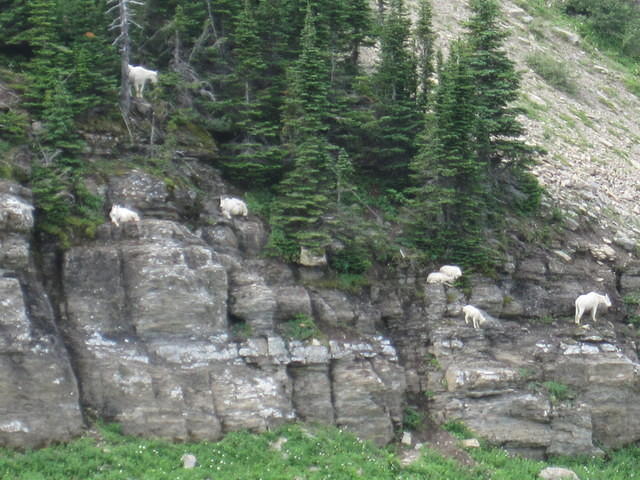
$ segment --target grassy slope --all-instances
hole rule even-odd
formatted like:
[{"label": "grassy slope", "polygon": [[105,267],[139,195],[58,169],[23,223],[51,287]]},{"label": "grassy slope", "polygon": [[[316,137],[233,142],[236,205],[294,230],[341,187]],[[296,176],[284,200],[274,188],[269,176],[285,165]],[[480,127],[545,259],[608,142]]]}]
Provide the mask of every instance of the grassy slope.
[{"label": "grassy slope", "polygon": [[[471,452],[478,465],[470,470],[425,449],[421,459],[409,466],[401,466],[397,455],[391,451],[376,448],[334,428],[289,425],[272,432],[256,435],[243,432],[230,433],[219,443],[175,444],[157,440],[145,440],[121,435],[115,425],[99,428],[98,434],[69,443],[26,453],[0,450],[0,478],[20,480],[220,480],[351,479],[385,480],[390,479],[417,480],[533,480],[546,463],[510,457],[501,450],[485,448]],[[612,454],[609,459],[563,459],[553,463],[574,469],[582,480],[640,480],[640,447],[631,447]],[[199,464],[192,470],[183,469],[180,457],[185,453],[195,454]],[[276,442],[281,444],[280,450],[275,447]]]}]

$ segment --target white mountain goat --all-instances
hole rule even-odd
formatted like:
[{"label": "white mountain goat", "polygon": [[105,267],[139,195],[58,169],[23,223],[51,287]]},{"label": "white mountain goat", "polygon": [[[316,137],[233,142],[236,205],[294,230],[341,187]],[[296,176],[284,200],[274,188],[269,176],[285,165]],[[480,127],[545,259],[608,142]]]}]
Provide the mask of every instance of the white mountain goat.
[{"label": "white mountain goat", "polygon": [[462,274],[460,267],[451,265],[443,265],[438,272],[432,272],[428,275],[427,279],[427,283],[444,283],[442,284],[452,285],[454,281],[458,279]]},{"label": "white mountain goat", "polygon": [[465,305],[462,309],[464,316],[465,322],[467,325],[471,319],[473,328],[478,328],[487,321],[482,312],[477,308],[471,305]]},{"label": "white mountain goat", "polygon": [[128,65],[128,74],[129,80],[134,86],[136,97],[143,98],[143,92],[147,81],[149,81],[155,85],[158,81],[158,73],[159,72],[147,69],[141,66],[136,66]]},{"label": "white mountain goat", "polygon": [[137,213],[125,207],[114,204],[110,212],[110,218],[113,224],[117,226],[121,223],[134,222],[139,222],[140,218]]},{"label": "white mountain goat", "polygon": [[576,311],[575,314],[575,323],[579,325],[582,315],[586,312],[591,311],[591,315],[593,322],[595,322],[597,310],[600,305],[604,305],[610,308],[612,304],[608,294],[602,295],[595,292],[591,292],[580,296],[576,299],[575,304]]},{"label": "white mountain goat", "polygon": [[437,284],[437,283],[450,285],[453,281],[452,278],[444,273],[437,271],[439,272],[431,272],[428,276],[426,282],[429,283]]},{"label": "white mountain goat", "polygon": [[462,271],[460,267],[459,266],[451,265],[445,265],[441,267],[439,271],[450,277],[452,281],[454,281],[458,279],[458,278],[462,276]]},{"label": "white mountain goat", "polygon": [[232,215],[235,216],[241,216],[247,217],[248,211],[246,204],[243,200],[237,198],[231,197],[221,197],[220,202],[220,208],[225,218],[230,219]]}]

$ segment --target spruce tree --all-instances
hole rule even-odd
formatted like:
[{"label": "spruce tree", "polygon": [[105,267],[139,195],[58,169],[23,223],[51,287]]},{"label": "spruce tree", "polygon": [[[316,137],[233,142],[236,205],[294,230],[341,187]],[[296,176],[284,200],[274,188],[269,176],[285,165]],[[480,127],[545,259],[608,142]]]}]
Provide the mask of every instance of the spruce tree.
[{"label": "spruce tree", "polygon": [[506,166],[524,169],[531,165],[534,158],[534,150],[526,145],[519,137],[523,134],[524,129],[516,117],[521,111],[511,105],[519,96],[519,76],[515,68],[514,62],[509,59],[503,47],[508,34],[500,25],[500,8],[497,0],[470,0],[469,4],[472,14],[466,26],[468,30],[467,39],[472,52],[470,65],[475,79],[476,87],[475,103],[477,110],[477,121],[474,128],[475,132],[478,159],[492,169],[497,169]]},{"label": "spruce tree", "polygon": [[272,217],[272,228],[271,247],[280,255],[296,260],[300,246],[320,253],[329,242],[329,237],[323,228],[321,216],[326,212],[328,202],[327,191],[330,181],[331,148],[327,140],[327,116],[329,111],[328,96],[330,82],[327,55],[319,46],[312,10],[308,6],[301,38],[301,53],[290,72],[290,92],[286,100],[285,108],[284,135],[289,148],[293,165],[279,186],[280,197],[277,202]]},{"label": "spruce tree", "polygon": [[415,184],[407,232],[413,243],[428,251],[433,257],[482,268],[492,264],[494,255],[485,245],[491,229],[499,229],[508,206],[525,209],[507,196],[514,185],[530,197],[524,204],[529,211],[534,209],[540,193],[536,182],[527,169],[534,160],[535,149],[527,145],[519,138],[523,130],[516,117],[518,111],[509,105],[518,95],[518,75],[503,49],[506,33],[499,26],[499,8],[496,0],[470,0],[471,17],[467,24],[468,31],[463,41],[456,44],[439,72],[440,84],[436,91],[432,113],[427,115],[428,122],[421,151],[412,164]]},{"label": "spruce tree", "polygon": [[465,265],[483,263],[482,252],[478,251],[484,239],[484,201],[486,193],[483,189],[486,182],[486,171],[476,158],[473,132],[471,128],[476,115],[473,100],[475,93],[473,74],[470,67],[470,54],[463,42],[458,41],[452,45],[449,57],[442,68],[439,86],[435,94],[431,122],[424,134],[424,142],[419,153],[412,162],[413,179],[417,187],[410,191],[413,195],[406,232],[411,242],[427,252],[433,258],[447,259]]},{"label": "spruce tree", "polygon": [[28,38],[24,33],[28,27],[28,5],[27,0],[0,0],[0,44],[11,48],[11,50],[7,49],[7,53],[11,51],[24,56],[29,55],[28,46],[29,42]]},{"label": "spruce tree", "polygon": [[402,0],[393,0],[383,20],[382,31],[380,39],[380,59],[373,77],[373,84],[376,97],[375,111],[376,119],[370,127],[373,134],[369,157],[373,163],[364,166],[385,178],[387,186],[402,189],[408,184],[408,165],[416,150],[416,137],[422,126],[422,114],[417,107],[416,59],[410,48],[410,22]]},{"label": "spruce tree", "polygon": [[62,66],[70,65],[68,50],[62,47],[56,27],[55,19],[56,3],[52,0],[27,0],[29,27],[24,36],[29,38],[29,42],[33,52],[33,56],[28,66],[28,70],[30,81],[27,97],[27,105],[38,110],[42,109],[47,92],[52,91],[57,83],[61,82],[67,75]]},{"label": "spruce tree", "polygon": [[[476,156],[479,162],[483,163],[488,171],[488,214],[493,215],[497,224],[502,217],[505,209],[518,209],[523,212],[529,213],[536,210],[539,204],[540,188],[535,178],[530,174],[529,169],[540,150],[527,144],[521,139],[524,129],[516,116],[522,111],[511,105],[518,98],[519,76],[515,69],[514,62],[509,59],[504,49],[504,43],[509,33],[500,25],[501,12],[498,0],[469,0],[471,16],[467,23],[467,40],[471,49],[470,66],[474,76],[476,85],[475,105],[476,111],[476,121],[473,126],[476,148]],[[514,198],[511,192],[514,186],[526,195],[526,200]]]},{"label": "spruce tree", "polygon": [[235,76],[240,84],[241,98],[237,103],[238,117],[237,126],[240,130],[238,141],[234,143],[231,149],[231,157],[225,164],[228,171],[236,180],[256,186],[271,184],[282,168],[282,150],[279,144],[279,115],[274,118],[269,113],[270,92],[266,87],[265,77],[268,68],[259,34],[258,22],[253,13],[254,7],[250,0],[245,0],[245,5],[236,18],[233,36],[234,40]]},{"label": "spruce tree", "polygon": [[420,0],[419,4],[418,15],[414,31],[414,38],[417,61],[418,83],[418,105],[424,110],[426,109],[429,101],[430,94],[434,85],[435,65],[435,39],[436,35],[433,29],[432,20],[433,14],[431,0]]}]

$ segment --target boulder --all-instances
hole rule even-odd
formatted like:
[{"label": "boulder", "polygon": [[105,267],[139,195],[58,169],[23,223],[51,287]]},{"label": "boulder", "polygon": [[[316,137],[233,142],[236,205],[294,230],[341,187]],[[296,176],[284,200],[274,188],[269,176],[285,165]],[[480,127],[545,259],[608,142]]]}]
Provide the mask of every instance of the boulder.
[{"label": "boulder", "polygon": [[538,477],[542,480],[580,480],[576,473],[569,469],[564,468],[560,467],[547,467],[539,472]]}]

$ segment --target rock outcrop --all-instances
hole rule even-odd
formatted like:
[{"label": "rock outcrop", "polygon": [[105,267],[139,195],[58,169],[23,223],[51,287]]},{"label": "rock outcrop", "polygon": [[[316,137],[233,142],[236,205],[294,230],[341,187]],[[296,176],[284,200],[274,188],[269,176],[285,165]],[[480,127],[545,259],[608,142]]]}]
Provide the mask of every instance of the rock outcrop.
[{"label": "rock outcrop", "polygon": [[[290,267],[249,257],[263,245],[264,231],[260,222],[242,219],[227,221],[214,212],[210,222],[214,229],[223,226],[239,241],[228,243],[228,237],[203,234],[201,238],[176,221],[158,203],[163,194],[158,182],[144,173],[118,178],[111,196],[123,201],[129,188],[139,193],[128,202],[144,213],[141,221],[115,226],[107,222],[98,229],[95,240],[65,250],[58,262],[48,261],[48,269],[58,264],[58,271],[46,272],[59,304],[52,309],[31,265],[29,239],[34,220],[27,192],[10,183],[6,188],[20,191],[0,194],[2,244],[12,246],[3,250],[3,274],[0,285],[4,300],[0,306],[2,333],[0,348],[3,415],[0,419],[0,443],[15,446],[36,446],[77,436],[83,427],[82,411],[90,418],[99,417],[122,423],[124,432],[183,440],[218,439],[226,432],[241,429],[262,431],[294,418],[340,425],[382,445],[394,439],[394,426],[401,423],[405,376],[389,340],[379,336],[356,335],[352,338],[304,342],[280,336],[278,326],[298,314],[312,315],[310,294],[305,287],[296,284]],[[246,325],[239,334],[234,327]]]},{"label": "rock outcrop", "polygon": [[80,405],[77,378],[72,369],[72,361],[58,332],[52,307],[34,269],[30,245],[34,217],[30,191],[10,182],[0,180],[0,319],[0,422],[0,444],[15,447],[34,447],[53,440],[66,441],[80,434],[84,425]]},{"label": "rock outcrop", "polygon": [[[177,220],[194,209],[162,204],[166,193],[156,178],[139,172],[109,180],[106,195],[125,204],[129,190],[138,192],[128,202],[141,212],[141,221],[117,227],[105,221],[94,238],[57,255],[43,251],[40,269],[35,269],[30,238],[33,222],[29,191],[7,182],[0,185],[1,302],[0,394],[0,444],[33,447],[79,435],[86,419],[98,417],[119,422],[127,433],[183,440],[218,439],[226,432],[239,429],[262,431],[290,420],[316,421],[341,426],[381,445],[395,439],[406,404],[422,409],[438,422],[461,420],[479,436],[528,456],[601,453],[600,447],[619,446],[640,439],[640,367],[633,331],[626,326],[623,297],[640,293],[640,263],[631,252],[594,234],[569,231],[548,248],[518,248],[496,278],[467,275],[466,290],[426,282],[427,271],[399,268],[356,295],[331,289],[315,280],[323,269],[309,273],[305,266],[290,265],[259,257],[266,238],[263,223],[250,212],[248,217],[224,219],[214,199],[227,189],[212,169],[204,177],[213,179],[209,194],[200,199],[200,227],[193,231]],[[593,290],[609,293],[615,305],[607,312],[599,312],[597,323],[573,324],[573,303],[577,295]],[[326,334],[304,342],[288,336],[290,320],[305,317]],[[492,318],[478,330],[463,321],[462,306],[471,302]],[[171,198],[189,198],[188,193],[174,191]]]}]

